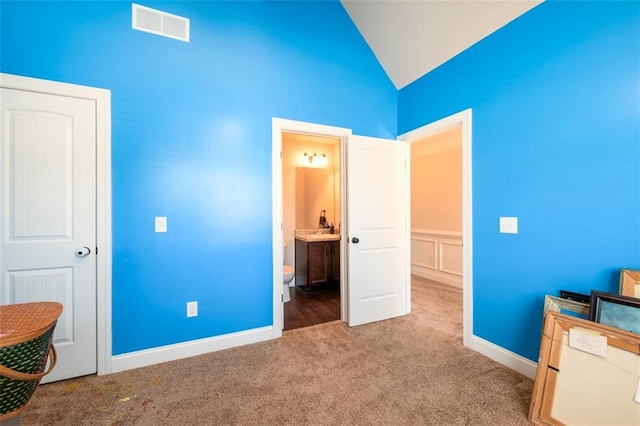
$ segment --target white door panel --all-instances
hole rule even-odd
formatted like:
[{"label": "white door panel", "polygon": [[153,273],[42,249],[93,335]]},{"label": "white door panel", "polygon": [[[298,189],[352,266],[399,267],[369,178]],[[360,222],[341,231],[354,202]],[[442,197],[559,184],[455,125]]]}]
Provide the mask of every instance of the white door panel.
[{"label": "white door panel", "polygon": [[[0,231],[1,242],[0,261],[2,275],[0,279],[0,303],[5,304],[45,301],[57,301],[63,304],[64,310],[58,322],[54,336],[54,343],[58,352],[58,364],[45,381],[52,381],[96,372],[96,111],[95,101],[2,88],[0,130],[2,138],[0,186],[2,190],[0,209],[2,216]],[[76,252],[85,246],[92,252],[86,257],[77,256]]]},{"label": "white door panel", "polygon": [[348,239],[349,325],[353,326],[399,316],[407,314],[408,283],[407,278],[407,196],[407,145],[397,141],[351,135],[347,145]]},{"label": "white door panel", "polygon": [[[73,268],[53,268],[52,269],[22,270],[8,272],[9,277],[9,297],[10,303],[25,303],[37,301],[56,301],[62,303],[65,308],[69,305],[73,306]],[[57,349],[61,343],[73,342],[73,311],[66,309],[58,320],[54,333],[53,340]]]}]

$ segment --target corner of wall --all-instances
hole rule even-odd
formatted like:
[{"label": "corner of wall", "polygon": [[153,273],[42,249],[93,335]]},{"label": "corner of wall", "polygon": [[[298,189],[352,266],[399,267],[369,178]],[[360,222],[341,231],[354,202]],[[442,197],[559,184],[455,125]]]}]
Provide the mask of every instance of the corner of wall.
[{"label": "corner of wall", "polygon": [[536,374],[537,365],[538,364],[530,360],[487,341],[475,335],[472,335],[468,347],[505,366],[533,380]]}]

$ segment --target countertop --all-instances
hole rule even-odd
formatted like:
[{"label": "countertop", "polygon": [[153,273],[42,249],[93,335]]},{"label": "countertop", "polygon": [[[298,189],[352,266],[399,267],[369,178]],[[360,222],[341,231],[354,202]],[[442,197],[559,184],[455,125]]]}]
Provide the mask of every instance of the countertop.
[{"label": "countertop", "polygon": [[296,239],[307,242],[313,242],[334,241],[340,241],[340,234],[301,234],[295,236]]}]

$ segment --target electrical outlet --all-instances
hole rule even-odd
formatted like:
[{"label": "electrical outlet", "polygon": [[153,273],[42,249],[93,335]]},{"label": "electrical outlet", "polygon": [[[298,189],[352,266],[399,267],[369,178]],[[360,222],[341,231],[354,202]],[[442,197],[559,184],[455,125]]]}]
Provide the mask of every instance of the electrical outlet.
[{"label": "electrical outlet", "polygon": [[187,302],[187,317],[194,317],[198,316],[198,303],[197,301],[193,301],[191,302]]}]

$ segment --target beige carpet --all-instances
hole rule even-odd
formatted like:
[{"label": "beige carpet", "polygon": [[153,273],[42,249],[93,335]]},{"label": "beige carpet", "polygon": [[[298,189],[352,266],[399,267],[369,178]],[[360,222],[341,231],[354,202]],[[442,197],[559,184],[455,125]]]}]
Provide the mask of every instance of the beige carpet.
[{"label": "beige carpet", "polygon": [[367,425],[526,425],[533,381],[461,346],[461,291],[414,277],[412,313],[404,317],[353,328],[338,321],[286,332],[280,339],[101,377],[92,376],[40,386],[22,417],[23,425]]}]

